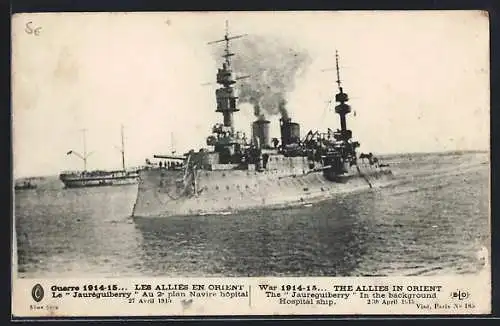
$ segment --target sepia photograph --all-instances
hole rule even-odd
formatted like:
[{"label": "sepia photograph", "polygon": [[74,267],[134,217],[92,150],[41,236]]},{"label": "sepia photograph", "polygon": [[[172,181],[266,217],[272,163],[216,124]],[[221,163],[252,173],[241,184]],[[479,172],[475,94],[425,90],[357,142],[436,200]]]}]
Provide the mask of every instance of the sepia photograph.
[{"label": "sepia photograph", "polygon": [[12,112],[14,277],[18,279],[272,277],[396,277],[483,275],[489,283],[490,237],[490,141],[489,34],[487,13],[476,11],[359,12],[37,13],[14,15],[12,22]]}]

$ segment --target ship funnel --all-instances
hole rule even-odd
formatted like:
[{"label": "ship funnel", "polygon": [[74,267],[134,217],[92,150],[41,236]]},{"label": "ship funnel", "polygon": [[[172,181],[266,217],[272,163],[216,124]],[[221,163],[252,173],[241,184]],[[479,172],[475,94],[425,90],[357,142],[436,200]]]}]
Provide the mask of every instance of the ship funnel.
[{"label": "ship funnel", "polygon": [[297,123],[292,122],[291,118],[287,117],[282,117],[280,120],[281,141],[283,149],[286,145],[292,144],[298,144],[300,141],[300,125]]},{"label": "ship funnel", "polygon": [[259,148],[270,148],[269,129],[269,127],[270,121],[263,119],[265,118],[261,118],[253,122],[252,127],[252,137],[256,144]]}]

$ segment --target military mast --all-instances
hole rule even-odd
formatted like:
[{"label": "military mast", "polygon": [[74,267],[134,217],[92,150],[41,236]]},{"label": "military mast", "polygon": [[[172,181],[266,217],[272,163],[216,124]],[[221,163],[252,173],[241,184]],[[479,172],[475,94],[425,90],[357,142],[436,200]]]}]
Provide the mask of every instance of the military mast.
[{"label": "military mast", "polygon": [[249,76],[234,77],[233,74],[230,57],[235,54],[230,52],[229,41],[246,36],[246,34],[230,36],[229,31],[228,21],[226,21],[225,35],[223,39],[207,43],[212,44],[225,42],[222,67],[218,69],[216,77],[216,83],[223,86],[215,90],[216,100],[216,112],[222,113],[223,119],[223,123],[214,125],[212,132],[218,136],[209,136],[207,139],[207,145],[214,146],[214,151],[219,154],[219,163],[223,164],[232,163],[234,158],[237,162],[239,153],[245,140],[237,137],[234,128],[233,113],[239,111],[237,104],[237,98],[233,86],[236,82],[236,80],[249,77]]},{"label": "military mast", "polygon": [[227,128],[230,134],[231,138],[234,136],[234,128],[233,113],[239,111],[237,107],[237,97],[235,94],[233,87],[237,79],[245,78],[246,77],[234,78],[232,70],[230,57],[235,54],[230,52],[229,40],[240,38],[246,36],[246,34],[231,36],[229,34],[229,28],[228,21],[226,21],[226,26],[224,39],[210,42],[207,44],[213,44],[223,42],[225,42],[225,47],[223,57],[225,60],[222,65],[222,69],[219,67],[216,78],[216,82],[223,86],[216,90],[216,95],[217,105],[216,112],[221,112],[223,116],[223,126]]},{"label": "military mast", "polygon": [[339,68],[339,60],[338,51],[336,51],[336,69],[337,77],[336,84],[337,82],[339,92],[336,94],[335,99],[339,104],[335,107],[335,113],[339,114],[341,127],[340,133],[337,134],[335,138],[338,140],[341,140],[345,142],[349,141],[352,137],[352,131],[347,129],[346,120],[346,115],[351,112],[351,107],[347,103],[349,99],[347,93],[344,93],[341,83]]},{"label": "military mast", "polygon": [[351,141],[352,135],[352,131],[348,129],[347,130],[346,115],[351,112],[351,107],[347,103],[349,100],[348,94],[343,91],[342,83],[340,78],[339,59],[338,51],[336,51],[336,68],[337,78],[336,82],[338,86],[338,92],[335,97],[335,101],[339,103],[339,104],[335,106],[335,112],[339,115],[341,128],[334,133],[334,137],[336,140],[341,142],[340,151],[340,155],[345,165],[346,164],[351,164],[357,161],[356,149],[360,146],[360,143],[356,141]]}]

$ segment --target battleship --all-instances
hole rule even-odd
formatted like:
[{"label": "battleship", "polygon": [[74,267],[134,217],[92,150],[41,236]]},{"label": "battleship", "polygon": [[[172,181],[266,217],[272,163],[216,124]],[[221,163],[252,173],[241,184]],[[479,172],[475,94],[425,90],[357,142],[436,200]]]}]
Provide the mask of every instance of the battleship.
[{"label": "battleship", "polygon": [[[216,104],[215,111],[222,114],[222,123],[216,123],[212,128],[212,134],[206,138],[207,147],[196,151],[192,150],[183,155],[169,155],[155,154],[154,158],[168,160],[161,166],[153,166],[140,170],[137,196],[132,215],[141,218],[217,214],[230,214],[234,212],[258,208],[281,208],[299,205],[309,205],[313,202],[333,198],[337,193],[381,187],[391,182],[392,174],[390,168],[371,153],[356,153],[361,143],[353,140],[352,131],[348,129],[346,116],[351,112],[348,95],[343,89],[340,75],[338,51],[335,56],[338,92],[335,96],[335,113],[340,117],[340,129],[329,129],[325,132],[309,130],[301,139],[300,125],[284,113],[279,120],[280,139],[269,137],[270,121],[261,116],[251,123],[252,137],[248,140],[245,134],[234,130],[234,114],[239,111],[235,86],[237,82],[231,63],[230,41],[246,35],[229,36],[227,24],[224,38],[208,44],[225,42],[222,67],[217,70],[216,81],[221,87],[215,90]],[[284,100],[279,104],[281,112],[286,112],[285,104]]]},{"label": "battleship", "polygon": [[110,186],[136,184],[138,181],[138,169],[126,169],[125,162],[124,140],[123,125],[121,131],[121,135],[122,145],[120,150],[122,161],[122,169],[110,171],[99,170],[87,171],[87,159],[93,152],[87,153],[86,147],[85,130],[83,128],[83,155],[73,150],[68,151],[66,155],[75,155],[83,161],[84,169],[81,171],[68,171],[62,172],[59,176],[59,178],[63,183],[66,188],[95,187],[100,186]]}]

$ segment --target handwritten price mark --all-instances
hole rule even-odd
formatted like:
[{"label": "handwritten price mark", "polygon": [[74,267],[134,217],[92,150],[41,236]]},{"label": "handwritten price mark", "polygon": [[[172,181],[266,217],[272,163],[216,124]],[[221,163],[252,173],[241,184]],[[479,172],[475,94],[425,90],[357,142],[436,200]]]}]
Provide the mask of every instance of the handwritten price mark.
[{"label": "handwritten price mark", "polygon": [[32,35],[39,36],[41,32],[42,27],[38,26],[34,26],[32,21],[29,21],[25,26],[25,32],[30,35]]}]

